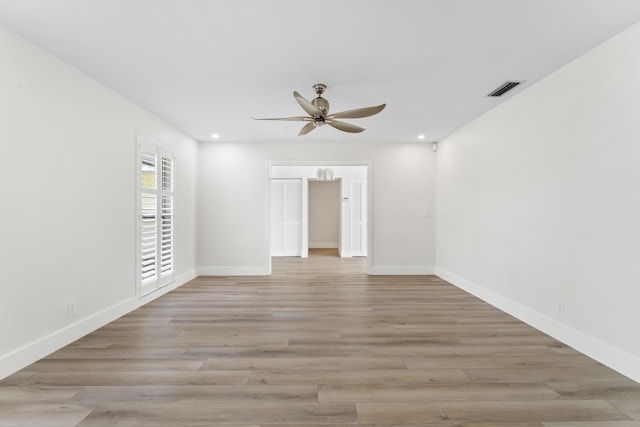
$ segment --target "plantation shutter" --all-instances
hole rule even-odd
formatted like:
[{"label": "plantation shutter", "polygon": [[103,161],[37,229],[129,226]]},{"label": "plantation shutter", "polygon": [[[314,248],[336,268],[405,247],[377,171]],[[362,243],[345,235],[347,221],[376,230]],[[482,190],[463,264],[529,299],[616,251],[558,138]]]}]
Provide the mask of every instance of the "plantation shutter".
[{"label": "plantation shutter", "polygon": [[172,153],[164,152],[159,153],[161,169],[160,180],[161,184],[159,209],[160,213],[159,248],[160,286],[162,286],[174,280],[174,194],[173,177],[174,159]]},{"label": "plantation shutter", "polygon": [[175,276],[174,269],[174,157],[172,153],[140,138],[138,145],[138,282],[138,295],[142,296],[173,281]]}]

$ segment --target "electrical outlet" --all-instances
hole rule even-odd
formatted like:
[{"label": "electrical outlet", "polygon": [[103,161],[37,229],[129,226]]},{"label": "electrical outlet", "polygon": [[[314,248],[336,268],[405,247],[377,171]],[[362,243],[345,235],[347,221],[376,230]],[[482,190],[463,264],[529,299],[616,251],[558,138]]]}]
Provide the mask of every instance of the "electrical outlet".
[{"label": "electrical outlet", "polygon": [[556,309],[557,313],[561,316],[564,316],[565,312],[565,304],[564,300],[558,300],[556,304]]},{"label": "electrical outlet", "polygon": [[67,315],[68,317],[72,317],[75,316],[77,308],[76,304],[76,300],[69,300],[67,304]]}]

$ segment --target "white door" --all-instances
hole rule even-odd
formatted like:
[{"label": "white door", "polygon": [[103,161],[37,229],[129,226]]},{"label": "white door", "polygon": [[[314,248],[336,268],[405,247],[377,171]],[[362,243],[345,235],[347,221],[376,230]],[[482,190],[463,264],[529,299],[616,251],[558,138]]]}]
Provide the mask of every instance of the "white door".
[{"label": "white door", "polygon": [[302,179],[271,179],[271,256],[301,256],[302,224]]},{"label": "white door", "polygon": [[367,195],[366,182],[360,181],[352,181],[351,190],[351,247],[353,256],[367,256],[367,202],[366,197]]}]

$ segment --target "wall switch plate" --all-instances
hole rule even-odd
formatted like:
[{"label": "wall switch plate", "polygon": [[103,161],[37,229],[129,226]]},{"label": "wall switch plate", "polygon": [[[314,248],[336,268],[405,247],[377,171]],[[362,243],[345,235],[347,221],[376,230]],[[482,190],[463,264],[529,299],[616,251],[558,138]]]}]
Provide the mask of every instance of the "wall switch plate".
[{"label": "wall switch plate", "polygon": [[67,317],[71,317],[75,316],[77,308],[76,304],[76,300],[69,300],[67,304]]}]

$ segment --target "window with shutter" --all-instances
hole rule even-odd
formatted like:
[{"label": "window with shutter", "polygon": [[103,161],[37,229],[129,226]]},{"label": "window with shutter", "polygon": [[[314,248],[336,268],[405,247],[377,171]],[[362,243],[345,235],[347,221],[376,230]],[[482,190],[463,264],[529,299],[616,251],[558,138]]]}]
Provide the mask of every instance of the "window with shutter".
[{"label": "window with shutter", "polygon": [[163,149],[143,139],[138,140],[138,219],[137,223],[138,235],[138,295],[142,296],[169,283],[174,279],[174,156],[172,152]]}]

